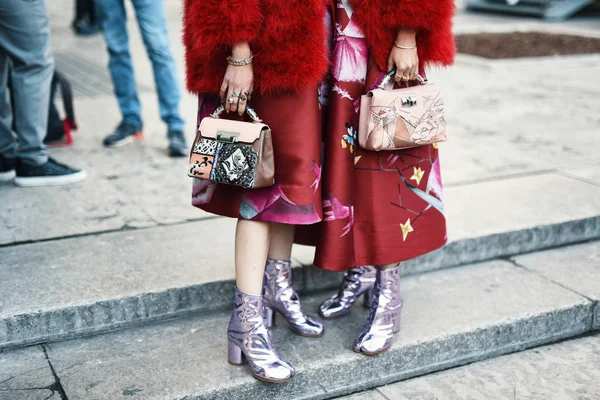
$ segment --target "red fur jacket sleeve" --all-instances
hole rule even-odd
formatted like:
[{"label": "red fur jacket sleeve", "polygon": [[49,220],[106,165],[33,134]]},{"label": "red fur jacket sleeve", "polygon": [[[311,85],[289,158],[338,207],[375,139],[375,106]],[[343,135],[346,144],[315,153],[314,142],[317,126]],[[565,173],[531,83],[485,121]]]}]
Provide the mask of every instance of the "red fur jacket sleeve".
[{"label": "red fur jacket sleeve", "polygon": [[[262,26],[261,0],[213,0],[209,1],[185,0],[184,9],[184,42],[186,46],[197,47],[213,46],[217,44],[228,46],[240,41],[251,41],[257,38]],[[191,5],[197,3],[195,7]]]},{"label": "red fur jacket sleeve", "polygon": [[364,32],[369,44],[370,49],[380,69],[387,70],[387,60],[397,32],[400,27],[409,27],[416,29],[419,60],[423,65],[452,65],[456,49],[452,29],[452,20],[455,10],[454,0],[350,0],[357,20]]},{"label": "red fur jacket sleeve", "polygon": [[[263,93],[278,90],[295,90],[317,85],[327,71],[329,64],[324,20],[327,6],[335,7],[336,0],[184,0],[184,26],[183,39],[186,50],[187,87],[192,92],[209,92],[218,93],[227,65],[226,58],[230,53],[232,44],[242,40],[249,41],[255,57],[255,86]],[[348,0],[352,5],[356,19],[367,39],[371,51],[380,69],[386,70],[388,56],[399,27],[412,27],[416,29],[419,58],[423,65],[448,65],[452,63],[455,47],[452,32],[453,0]]]}]

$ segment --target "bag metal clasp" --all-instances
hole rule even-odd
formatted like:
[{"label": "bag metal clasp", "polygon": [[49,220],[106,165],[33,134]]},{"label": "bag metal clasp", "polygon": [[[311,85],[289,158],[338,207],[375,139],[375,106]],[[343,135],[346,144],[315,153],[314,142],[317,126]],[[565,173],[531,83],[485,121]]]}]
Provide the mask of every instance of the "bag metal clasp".
[{"label": "bag metal clasp", "polygon": [[216,135],[216,139],[218,142],[227,143],[234,143],[238,142],[240,133],[239,132],[217,131]]}]

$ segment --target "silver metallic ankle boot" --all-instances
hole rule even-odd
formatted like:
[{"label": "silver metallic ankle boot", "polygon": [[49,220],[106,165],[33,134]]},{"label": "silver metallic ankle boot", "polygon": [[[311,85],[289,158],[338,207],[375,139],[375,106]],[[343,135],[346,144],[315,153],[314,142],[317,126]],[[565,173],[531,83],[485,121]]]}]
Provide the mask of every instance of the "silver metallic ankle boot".
[{"label": "silver metallic ankle boot", "polygon": [[361,266],[352,268],[346,271],[342,284],[338,293],[327,300],[320,306],[319,310],[322,317],[326,319],[340,317],[349,313],[350,309],[358,298],[364,294],[364,305],[369,308],[372,300],[372,290],[375,282],[376,268],[372,266]]},{"label": "silver metallic ankle boot", "polygon": [[275,312],[279,312],[288,322],[295,333],[302,336],[311,337],[319,337],[323,335],[324,328],[320,322],[313,318],[306,315],[303,310],[298,296],[292,286],[292,271],[291,262],[287,261],[267,259],[263,288],[265,319],[268,328],[274,324],[275,316]]},{"label": "silver metallic ankle boot", "polygon": [[235,289],[234,308],[228,328],[228,360],[230,364],[240,365],[247,361],[250,366],[252,375],[259,380],[272,383],[280,383],[289,380],[295,373],[294,368],[288,363],[281,359],[274,349],[269,332],[264,323],[263,314],[263,303],[262,296],[247,294]]},{"label": "silver metallic ankle boot", "polygon": [[400,321],[402,305],[402,301],[400,295],[400,264],[398,266],[384,270],[377,268],[375,285],[373,291],[373,300],[367,322],[355,343],[353,349],[356,352],[361,352],[367,355],[374,355],[379,354],[385,351],[391,346],[392,342],[393,334],[400,330]]}]

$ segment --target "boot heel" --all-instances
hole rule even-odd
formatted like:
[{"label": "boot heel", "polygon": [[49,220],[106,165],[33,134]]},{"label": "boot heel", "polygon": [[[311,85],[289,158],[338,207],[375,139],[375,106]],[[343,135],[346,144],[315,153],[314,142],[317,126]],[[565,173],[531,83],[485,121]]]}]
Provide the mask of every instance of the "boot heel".
[{"label": "boot heel", "polygon": [[273,309],[267,307],[266,306],[264,310],[265,320],[265,325],[268,329],[269,328],[273,327],[275,324],[275,313]]},{"label": "boot heel", "polygon": [[237,365],[241,365],[245,363],[246,361],[245,357],[241,349],[236,345],[230,341],[228,341],[228,361],[230,364]]},{"label": "boot heel", "polygon": [[371,288],[364,293],[363,298],[363,306],[366,308],[370,308],[372,304],[373,300],[373,289]]}]

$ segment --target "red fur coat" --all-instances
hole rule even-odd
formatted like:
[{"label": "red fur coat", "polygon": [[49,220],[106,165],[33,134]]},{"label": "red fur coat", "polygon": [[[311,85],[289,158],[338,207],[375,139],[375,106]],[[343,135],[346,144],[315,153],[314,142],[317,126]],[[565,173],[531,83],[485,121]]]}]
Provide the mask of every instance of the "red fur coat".
[{"label": "red fur coat", "polygon": [[[316,85],[326,72],[329,62],[325,45],[326,37],[324,18],[329,0],[184,0],[184,28],[183,39],[186,49],[187,87],[192,92],[218,92],[227,66],[226,59],[234,42],[248,40],[255,55],[255,86],[263,92],[281,89],[288,90]],[[356,17],[367,39],[371,52],[380,68],[385,71],[390,50],[398,27],[414,27],[417,31],[417,40],[420,63],[447,65],[452,63],[455,51],[455,45],[452,33],[453,0],[350,0]]]}]

